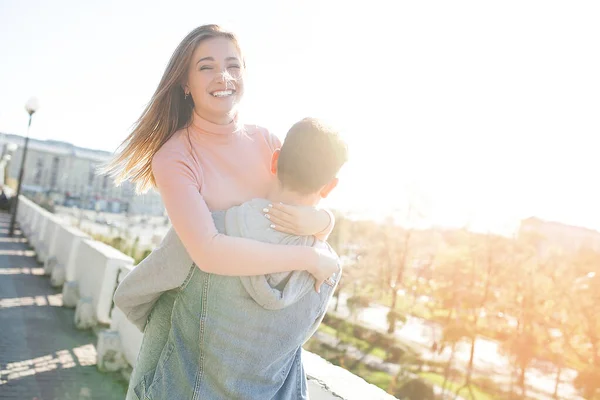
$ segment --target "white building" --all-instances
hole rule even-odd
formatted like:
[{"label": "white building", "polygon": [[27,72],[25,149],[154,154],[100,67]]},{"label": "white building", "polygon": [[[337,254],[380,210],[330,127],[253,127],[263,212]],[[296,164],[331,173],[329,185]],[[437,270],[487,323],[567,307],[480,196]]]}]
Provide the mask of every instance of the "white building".
[{"label": "white building", "polygon": [[[24,172],[22,187],[22,193],[43,193],[51,197],[60,204],[80,206],[84,208],[93,208],[100,211],[117,212],[127,211],[132,214],[164,215],[164,207],[158,193],[152,190],[143,195],[135,195],[134,186],[127,182],[116,188],[112,178],[97,173],[98,167],[107,162],[112,156],[110,152],[77,147],[69,143],[49,140],[43,141],[30,138]],[[10,152],[12,148],[16,147],[7,166],[7,183],[17,182],[23,152],[24,138],[20,136],[0,133],[0,157]]]}]

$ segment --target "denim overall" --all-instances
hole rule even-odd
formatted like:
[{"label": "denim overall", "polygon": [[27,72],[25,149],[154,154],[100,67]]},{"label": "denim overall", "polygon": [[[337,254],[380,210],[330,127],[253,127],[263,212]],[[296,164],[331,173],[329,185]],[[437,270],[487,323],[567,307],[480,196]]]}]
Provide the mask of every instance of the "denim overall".
[{"label": "denim overall", "polygon": [[[188,277],[180,288],[165,293],[156,304],[146,326],[144,339],[136,367],[132,376],[128,398],[144,400],[175,399],[232,400],[237,399],[280,400],[307,399],[306,378],[301,357],[303,344],[315,331],[322,319],[335,287],[323,285],[319,294],[312,289],[315,280],[306,272],[281,273],[245,278],[223,276],[205,273],[194,265],[189,270]],[[268,201],[257,199],[223,213],[214,213],[215,222],[218,230],[232,236],[240,236],[277,244],[322,246],[331,250],[326,243],[315,242],[313,237],[300,237],[288,235],[268,229],[269,221],[261,214]],[[339,273],[334,279],[339,282]]]}]

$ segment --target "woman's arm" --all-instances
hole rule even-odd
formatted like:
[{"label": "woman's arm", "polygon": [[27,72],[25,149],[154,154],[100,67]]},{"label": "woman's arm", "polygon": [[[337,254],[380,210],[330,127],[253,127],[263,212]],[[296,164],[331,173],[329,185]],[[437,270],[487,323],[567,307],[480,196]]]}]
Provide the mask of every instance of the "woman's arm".
[{"label": "woman's arm", "polygon": [[154,157],[152,167],[156,184],[174,228],[192,259],[202,271],[224,275],[248,276],[296,270],[306,270],[315,276],[319,284],[337,271],[337,259],[310,247],[267,244],[253,240],[226,236],[218,233],[213,221],[211,213],[199,191],[200,183],[190,167],[178,154],[159,152]]},{"label": "woman's arm", "polygon": [[272,228],[281,232],[302,236],[313,235],[319,240],[326,241],[333,229],[335,224],[335,217],[331,211],[317,207],[288,205],[280,203],[271,204],[265,211],[265,216],[272,221]]}]

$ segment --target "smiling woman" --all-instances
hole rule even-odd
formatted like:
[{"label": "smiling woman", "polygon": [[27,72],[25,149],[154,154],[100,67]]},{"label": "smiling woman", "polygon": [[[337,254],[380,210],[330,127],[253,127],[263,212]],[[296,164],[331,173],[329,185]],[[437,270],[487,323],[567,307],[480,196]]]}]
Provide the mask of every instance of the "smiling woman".
[{"label": "smiling woman", "polygon": [[[154,187],[158,189],[175,230],[195,264],[203,271],[225,275],[250,275],[297,270],[309,270],[320,284],[338,270],[338,260],[312,248],[270,245],[251,240],[230,237],[217,233],[210,212],[214,210],[223,210],[253,198],[264,197],[273,184],[275,178],[269,168],[271,156],[280,145],[279,139],[262,127],[242,124],[238,117],[238,107],[243,94],[245,62],[236,36],[215,25],[204,25],[190,32],[177,47],[152,98],[116,157],[103,171],[115,177],[116,184],[129,180],[136,184],[139,193]],[[291,233],[328,235],[333,226],[332,214],[324,210],[300,211],[300,217],[292,215],[288,225],[294,228],[299,220],[303,224],[301,228]],[[306,229],[306,220],[312,222]]]},{"label": "smiling woman", "polygon": [[217,124],[228,124],[233,120],[237,110],[237,105],[243,94],[243,65],[241,53],[237,45],[225,38],[212,38],[201,43],[193,53],[187,79],[187,83],[184,87],[186,99],[190,95],[193,102],[195,111],[203,118]]},{"label": "smiling woman", "polygon": [[[161,80],[148,105],[137,122],[133,131],[122,144],[119,154],[103,170],[113,176],[117,184],[129,179],[135,183],[138,192],[144,192],[156,185],[152,169],[152,160],[157,151],[178,131],[190,125],[194,112],[207,121],[219,125],[232,123],[237,111],[237,105],[243,93],[243,58],[236,36],[232,33],[224,31],[218,25],[204,25],[190,32],[174,51]],[[237,94],[229,97],[229,102],[218,102],[211,92],[232,89]]]},{"label": "smiling woman", "polygon": [[[123,143],[123,149],[105,171],[116,177],[117,183],[129,179],[142,191],[157,187],[173,226],[164,242],[133,270],[143,276],[135,283],[136,292],[127,292],[126,278],[118,287],[114,303],[122,309],[127,308],[128,301],[149,305],[151,317],[143,316],[139,322],[145,329],[145,336],[131,380],[127,399],[132,399],[144,392],[158,368],[160,354],[169,352],[167,340],[172,337],[171,321],[179,321],[168,304],[152,308],[155,303],[146,299],[182,286],[199,269],[206,273],[224,276],[247,276],[296,271],[307,271],[310,284],[319,292],[323,282],[333,285],[331,276],[339,271],[338,257],[327,249],[316,246],[294,246],[225,235],[217,230],[211,212],[229,209],[254,199],[266,199],[278,182],[271,162],[280,145],[278,138],[262,127],[242,123],[238,117],[238,107],[244,92],[245,63],[235,35],[215,25],[204,25],[190,32],[176,49],[154,94],[131,134]],[[275,230],[293,235],[312,236],[325,240],[333,227],[333,219],[330,212],[310,206],[281,205],[273,201],[266,209],[269,217],[262,221]],[[187,370],[185,376],[172,376],[166,383],[186,390],[195,386],[188,378],[194,376],[193,370],[204,366],[181,362],[175,370]],[[290,374],[289,388],[305,388],[306,377]],[[264,326],[255,330],[278,331],[268,327],[268,319],[258,321],[248,318]],[[215,382],[206,380],[203,388],[222,385],[222,376]],[[228,357],[222,357],[210,366],[228,366]],[[278,390],[279,384],[274,381],[267,385],[270,390]],[[246,393],[243,398],[265,398]],[[289,365],[294,363],[294,352],[290,352]],[[197,296],[196,305],[202,305],[205,300]],[[223,395],[218,398],[241,398],[237,396]],[[197,348],[177,349],[185,353]],[[248,348],[256,349],[259,343],[252,343]],[[192,328],[194,338],[201,335]],[[216,336],[228,335],[220,330]]]}]

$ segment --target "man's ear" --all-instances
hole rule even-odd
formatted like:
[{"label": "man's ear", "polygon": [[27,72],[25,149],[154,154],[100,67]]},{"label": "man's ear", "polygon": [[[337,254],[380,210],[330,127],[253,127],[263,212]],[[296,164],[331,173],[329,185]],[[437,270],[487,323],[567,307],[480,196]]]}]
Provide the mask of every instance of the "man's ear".
[{"label": "man's ear", "polygon": [[278,162],[281,150],[280,149],[276,149],[272,155],[271,166],[270,170],[273,175],[276,175],[278,170]]},{"label": "man's ear", "polygon": [[321,198],[326,198],[334,188],[338,185],[339,179],[335,177],[321,189],[320,194]]}]

